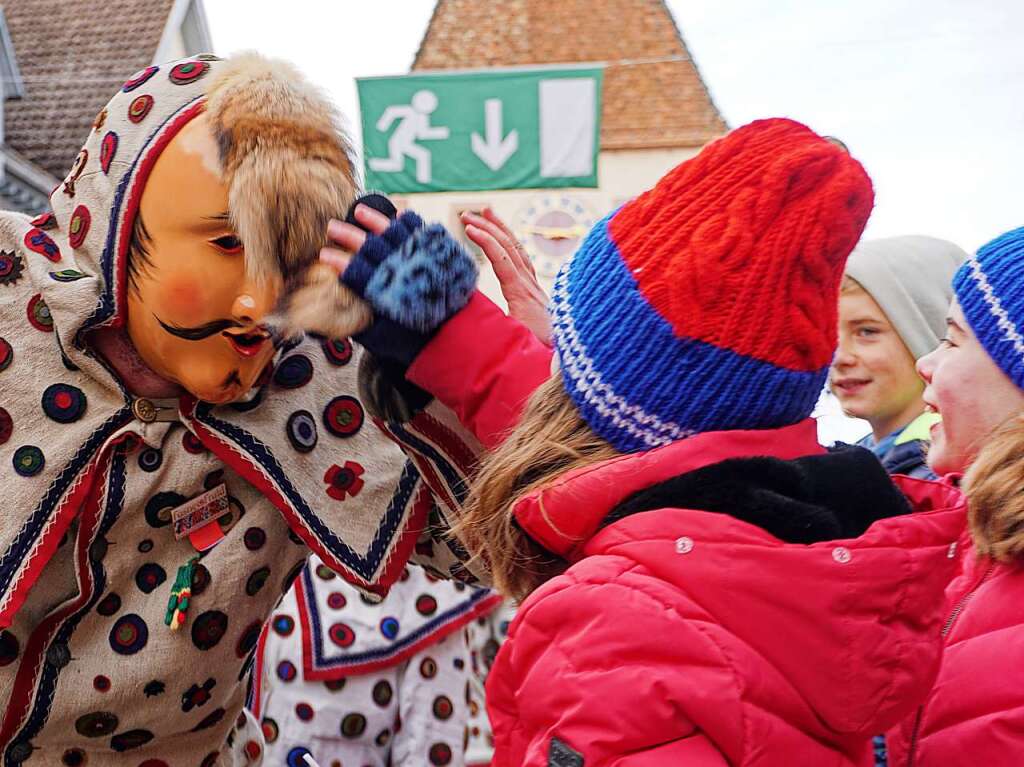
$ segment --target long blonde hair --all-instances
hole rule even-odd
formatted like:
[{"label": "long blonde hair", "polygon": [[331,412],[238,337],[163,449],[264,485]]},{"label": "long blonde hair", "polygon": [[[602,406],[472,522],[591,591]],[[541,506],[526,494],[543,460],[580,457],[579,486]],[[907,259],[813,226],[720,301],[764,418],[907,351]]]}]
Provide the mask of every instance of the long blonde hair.
[{"label": "long blonde hair", "polygon": [[1005,562],[1024,559],[1024,415],[1018,415],[996,430],[983,446],[967,471],[962,484],[968,500],[968,520],[973,540],[978,553]]},{"label": "long blonde hair", "polygon": [[497,590],[520,600],[545,581],[565,570],[567,563],[529,538],[516,523],[513,513],[516,502],[526,494],[568,471],[593,464],[620,455],[615,449],[591,430],[563,388],[561,376],[556,374],[538,388],[531,397],[519,422],[502,444],[484,460],[471,486],[462,516],[452,532],[475,557],[479,557],[491,572]]}]

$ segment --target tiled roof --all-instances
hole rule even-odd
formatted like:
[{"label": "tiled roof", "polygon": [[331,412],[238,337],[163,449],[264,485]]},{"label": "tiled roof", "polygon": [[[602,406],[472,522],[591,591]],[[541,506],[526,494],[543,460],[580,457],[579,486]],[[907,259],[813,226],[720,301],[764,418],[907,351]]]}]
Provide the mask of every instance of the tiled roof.
[{"label": "tiled roof", "polygon": [[484,0],[439,0],[413,64],[413,70],[457,69],[579,62],[609,62],[604,81],[601,140],[603,149],[625,149],[699,146],[726,131],[726,125],[713,102],[663,0]]},{"label": "tiled roof", "polygon": [[5,103],[5,142],[34,163],[60,179],[66,174],[89,132],[96,115],[125,80],[152,62],[174,0],[9,0],[2,4],[25,88],[25,97]]}]

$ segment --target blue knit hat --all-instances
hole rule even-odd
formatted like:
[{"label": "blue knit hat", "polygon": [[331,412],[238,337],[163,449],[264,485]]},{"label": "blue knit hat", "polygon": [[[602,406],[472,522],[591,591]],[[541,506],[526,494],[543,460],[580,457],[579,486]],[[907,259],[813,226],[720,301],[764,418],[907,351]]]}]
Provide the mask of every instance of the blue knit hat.
[{"label": "blue knit hat", "polygon": [[808,418],[821,391],[836,346],[838,289],[846,259],[859,238],[873,205],[873,188],[862,167],[846,151],[790,119],[755,121],[706,146],[697,156],[673,169],[654,187],[597,224],[558,275],[552,295],[553,334],[565,389],[592,430],[621,451],[634,453],[707,431],[779,428]]},{"label": "blue knit hat", "polygon": [[979,249],[976,255],[963,264],[954,277],[953,284],[954,293],[969,325],[988,354],[1017,387],[1024,389],[1024,227],[1006,232]]}]

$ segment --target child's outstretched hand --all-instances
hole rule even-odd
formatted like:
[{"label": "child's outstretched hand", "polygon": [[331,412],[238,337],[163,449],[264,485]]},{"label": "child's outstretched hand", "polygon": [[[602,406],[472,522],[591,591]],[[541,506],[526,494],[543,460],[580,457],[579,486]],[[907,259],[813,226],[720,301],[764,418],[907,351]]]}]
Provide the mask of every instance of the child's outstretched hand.
[{"label": "child's outstretched hand", "polygon": [[342,282],[370,305],[374,315],[373,324],[355,338],[376,356],[409,365],[438,327],[467,304],[476,286],[477,265],[460,244],[439,224],[426,225],[415,213],[407,211],[393,221],[365,205],[357,205],[353,214],[358,226],[335,220],[328,224],[328,236],[335,246],[322,249],[319,260],[339,271]]}]

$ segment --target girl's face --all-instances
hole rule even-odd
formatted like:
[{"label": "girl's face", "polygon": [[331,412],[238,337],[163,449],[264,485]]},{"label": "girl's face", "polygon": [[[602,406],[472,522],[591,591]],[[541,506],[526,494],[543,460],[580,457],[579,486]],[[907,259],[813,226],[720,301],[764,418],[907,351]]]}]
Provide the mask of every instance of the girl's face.
[{"label": "girl's face", "polygon": [[955,299],[947,323],[947,334],[938,348],[918,361],[917,370],[927,384],[923,397],[926,404],[942,415],[942,422],[932,428],[932,441],[928,456],[929,466],[939,475],[965,471],[989,435],[1009,419],[1024,412],[1024,392],[1011,381],[988,355],[968,325]]}]

